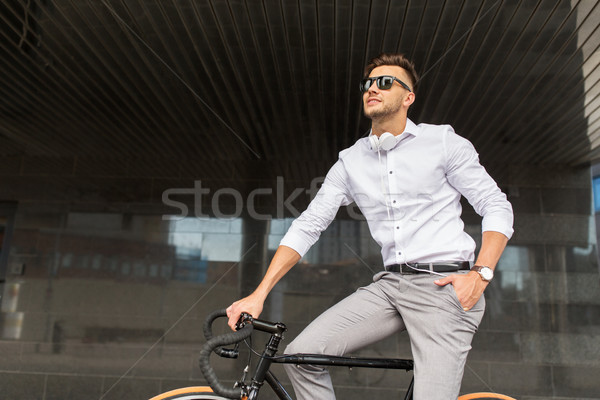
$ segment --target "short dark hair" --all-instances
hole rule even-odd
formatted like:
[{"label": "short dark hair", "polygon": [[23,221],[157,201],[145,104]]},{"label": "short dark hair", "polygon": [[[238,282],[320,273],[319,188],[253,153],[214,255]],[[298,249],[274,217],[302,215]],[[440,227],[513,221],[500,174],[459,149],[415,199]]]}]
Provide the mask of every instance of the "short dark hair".
[{"label": "short dark hair", "polygon": [[385,65],[391,65],[398,66],[404,69],[407,73],[412,85],[412,91],[415,92],[418,82],[418,76],[414,64],[402,54],[390,53],[381,53],[381,54],[371,59],[365,68],[364,78],[368,77],[374,68]]}]

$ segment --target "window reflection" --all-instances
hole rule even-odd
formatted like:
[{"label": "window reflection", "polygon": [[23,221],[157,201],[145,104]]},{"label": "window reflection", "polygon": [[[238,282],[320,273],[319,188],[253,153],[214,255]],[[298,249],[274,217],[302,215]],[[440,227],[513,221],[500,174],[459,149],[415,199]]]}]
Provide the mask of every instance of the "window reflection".
[{"label": "window reflection", "polygon": [[530,259],[534,257],[530,252],[529,248],[525,246],[507,246],[498,264],[497,270],[501,288],[504,290],[508,290],[520,292],[524,289],[524,276],[529,274],[522,274],[528,272],[532,269],[530,264],[535,264],[535,260]]},{"label": "window reflection", "polygon": [[191,258],[197,258],[208,261],[239,261],[241,253],[241,241],[242,237],[241,232],[242,221],[240,218],[227,220],[221,219],[211,219],[185,218],[183,219],[170,221],[168,244],[175,247],[177,256],[187,260]]}]

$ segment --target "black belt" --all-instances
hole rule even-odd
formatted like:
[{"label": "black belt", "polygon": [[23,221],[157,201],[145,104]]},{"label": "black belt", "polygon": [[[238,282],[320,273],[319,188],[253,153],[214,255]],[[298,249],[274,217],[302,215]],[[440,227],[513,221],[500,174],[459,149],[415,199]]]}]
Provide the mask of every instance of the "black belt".
[{"label": "black belt", "polygon": [[[467,261],[460,262],[447,262],[425,263],[418,263],[396,264],[390,265],[385,267],[385,271],[394,272],[405,274],[412,274],[434,272],[442,273],[443,272],[455,272],[461,270],[470,270],[471,266],[471,262]],[[424,270],[422,271],[416,271],[415,269]]]}]

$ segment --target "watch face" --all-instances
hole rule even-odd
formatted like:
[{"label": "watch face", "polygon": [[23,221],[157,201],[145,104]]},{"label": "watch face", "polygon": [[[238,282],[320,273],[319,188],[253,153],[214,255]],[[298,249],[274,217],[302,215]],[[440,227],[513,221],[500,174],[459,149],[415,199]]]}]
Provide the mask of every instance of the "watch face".
[{"label": "watch face", "polygon": [[481,274],[484,279],[489,281],[490,280],[493,278],[493,271],[491,268],[487,267],[483,267],[480,271]]}]

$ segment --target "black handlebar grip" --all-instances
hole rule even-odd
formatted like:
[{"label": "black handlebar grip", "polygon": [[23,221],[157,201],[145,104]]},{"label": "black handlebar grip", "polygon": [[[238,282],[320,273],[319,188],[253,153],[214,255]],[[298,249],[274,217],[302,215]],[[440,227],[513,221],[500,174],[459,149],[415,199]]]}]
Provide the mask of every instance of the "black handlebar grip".
[{"label": "black handlebar grip", "polygon": [[204,323],[203,328],[203,332],[205,337],[207,341],[213,338],[212,330],[212,324],[214,320],[220,317],[225,317],[227,316],[226,309],[219,309],[221,310],[216,310],[214,311],[206,317]]},{"label": "black handlebar grip", "polygon": [[[223,309],[214,311],[206,317],[203,327],[203,332],[205,337],[207,341],[213,338],[212,327],[212,323],[218,318],[227,316],[225,308]],[[235,349],[227,349],[220,347],[214,349],[215,353],[222,357],[227,358],[236,359],[240,353]]]},{"label": "black handlebar grip", "polygon": [[210,363],[210,355],[214,350],[220,346],[232,344],[240,342],[249,337],[253,330],[253,324],[248,324],[241,329],[241,330],[213,337],[207,341],[200,352],[199,363],[201,371],[210,386],[218,395],[232,399],[240,399],[242,395],[242,388],[228,388],[224,386],[219,382],[215,372]]}]

